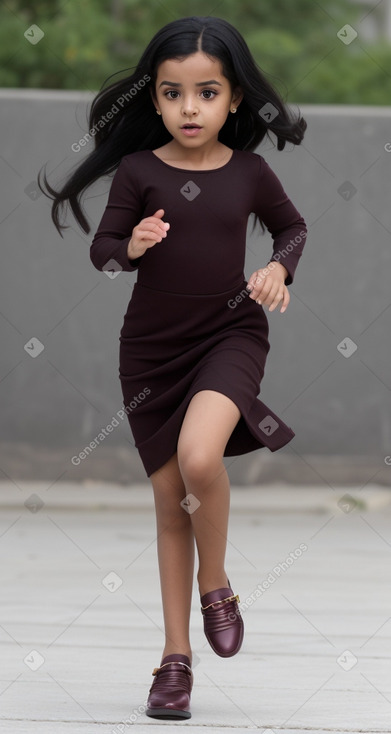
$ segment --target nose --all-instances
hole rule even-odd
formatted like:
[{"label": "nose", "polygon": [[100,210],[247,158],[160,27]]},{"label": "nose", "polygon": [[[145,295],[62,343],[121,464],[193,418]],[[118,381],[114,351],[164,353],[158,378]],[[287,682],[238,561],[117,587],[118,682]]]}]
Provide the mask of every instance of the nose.
[{"label": "nose", "polygon": [[182,110],[183,114],[188,115],[192,115],[196,114],[198,110],[197,106],[196,101],[193,95],[190,94],[183,98]]}]

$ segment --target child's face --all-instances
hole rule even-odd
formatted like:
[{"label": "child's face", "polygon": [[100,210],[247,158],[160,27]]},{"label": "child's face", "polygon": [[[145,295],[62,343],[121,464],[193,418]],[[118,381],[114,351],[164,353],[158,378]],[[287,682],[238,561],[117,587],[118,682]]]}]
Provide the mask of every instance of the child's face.
[{"label": "child's face", "polygon": [[[202,52],[198,52],[181,61],[172,59],[162,62],[158,67],[154,103],[161,112],[164,125],[176,141],[182,146],[189,148],[197,148],[213,140],[217,141],[218,133],[224,124],[231,108],[237,107],[244,95],[238,90],[232,94],[230,83],[227,78],[223,76],[221,62],[216,59],[212,60]],[[183,132],[182,127],[187,122],[195,123],[201,127],[198,133],[190,135]]]}]

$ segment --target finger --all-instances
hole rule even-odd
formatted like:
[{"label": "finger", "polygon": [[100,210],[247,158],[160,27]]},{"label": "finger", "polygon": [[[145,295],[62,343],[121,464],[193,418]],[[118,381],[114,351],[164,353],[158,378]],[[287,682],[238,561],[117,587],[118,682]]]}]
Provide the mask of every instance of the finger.
[{"label": "finger", "polygon": [[267,288],[262,288],[258,294],[256,298],[256,302],[260,305],[267,305],[271,304],[274,298],[275,294],[275,290],[273,287],[273,283]]},{"label": "finger", "polygon": [[273,282],[270,278],[268,279],[266,274],[262,271],[256,271],[255,277],[252,281],[253,286],[252,293],[252,297],[256,300],[261,297],[263,301],[269,292],[273,284]]},{"label": "finger", "polygon": [[260,301],[264,303],[268,297],[270,293],[273,288],[273,281],[260,280],[258,277],[258,284],[254,288],[255,299]]},{"label": "finger", "polygon": [[252,274],[250,278],[246,287],[249,289],[250,293],[250,298],[254,299],[255,301],[257,297],[259,292],[259,279],[258,275],[256,270],[256,272]]},{"label": "finger", "polygon": [[151,241],[152,243],[160,242],[164,239],[159,235],[154,232],[150,231],[146,231],[138,234],[139,239],[143,242]]},{"label": "finger", "polygon": [[150,217],[145,219],[144,222],[145,223],[151,224],[155,226],[159,232],[166,233],[166,231],[170,228],[170,224],[167,222],[162,222],[162,221],[155,218]]},{"label": "finger", "polygon": [[269,279],[268,280],[264,279],[260,280],[258,277],[258,285],[255,286],[253,292],[255,300],[260,304],[266,304],[272,302],[271,295],[275,296],[275,289],[278,288],[278,284],[273,283],[273,280]]},{"label": "finger", "polygon": [[255,276],[256,278],[256,274],[254,271],[248,280],[246,288],[247,288],[250,290],[252,290],[254,286]]},{"label": "finger", "polygon": [[167,236],[167,231],[161,227],[161,226],[145,220],[140,231],[143,232],[152,232],[156,234],[156,236],[161,238]]},{"label": "finger", "polygon": [[290,294],[288,288],[285,287],[284,292],[283,301],[282,306],[280,312],[282,313],[287,310],[286,309],[290,301]]},{"label": "finger", "polygon": [[170,228],[170,224],[167,222],[163,222],[162,223],[161,218],[164,214],[165,209],[160,209],[155,212],[155,214],[150,217],[147,218],[143,221],[147,221],[151,220],[154,221],[158,220],[158,224],[162,226],[163,226],[164,230],[166,230]]},{"label": "finger", "polygon": [[269,311],[273,311],[276,308],[283,298],[283,292],[281,288],[279,287],[272,300],[269,306]]}]

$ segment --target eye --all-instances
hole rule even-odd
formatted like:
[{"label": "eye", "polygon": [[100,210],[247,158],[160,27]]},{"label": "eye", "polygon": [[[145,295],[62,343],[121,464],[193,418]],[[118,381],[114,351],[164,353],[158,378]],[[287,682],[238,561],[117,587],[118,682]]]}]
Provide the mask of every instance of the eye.
[{"label": "eye", "polygon": [[[170,90],[163,95],[170,99],[177,99],[177,97],[168,96],[173,94],[175,95],[179,95],[179,92],[176,90]],[[213,90],[209,89],[204,89],[206,90],[202,90],[201,94],[205,94],[217,96],[218,93]],[[213,99],[213,97],[207,96],[209,97],[204,97],[204,99]]]}]

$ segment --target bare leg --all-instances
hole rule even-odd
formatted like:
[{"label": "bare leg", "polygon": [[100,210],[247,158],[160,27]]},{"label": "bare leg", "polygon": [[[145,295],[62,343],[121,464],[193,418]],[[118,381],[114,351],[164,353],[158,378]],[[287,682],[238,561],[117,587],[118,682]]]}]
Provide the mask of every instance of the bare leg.
[{"label": "bare leg", "polygon": [[194,565],[194,535],[189,514],[179,503],[186,497],[185,487],[178,467],[177,454],[174,454],[165,465],[150,476],[153,488],[156,514],[157,544],[160,578],[165,630],[165,646],[161,657],[173,653],[185,654],[192,660],[189,631]]},{"label": "bare leg", "polygon": [[179,436],[177,449],[178,465],[188,494],[193,494],[201,504],[190,515],[196,541],[199,560],[199,569],[197,574],[200,596],[216,588],[228,586],[224,565],[228,528],[230,500],[230,487],[228,475],[222,460],[226,444],[241,415],[238,407],[231,399],[219,392],[210,390],[202,390],[195,394],[189,404]]}]

